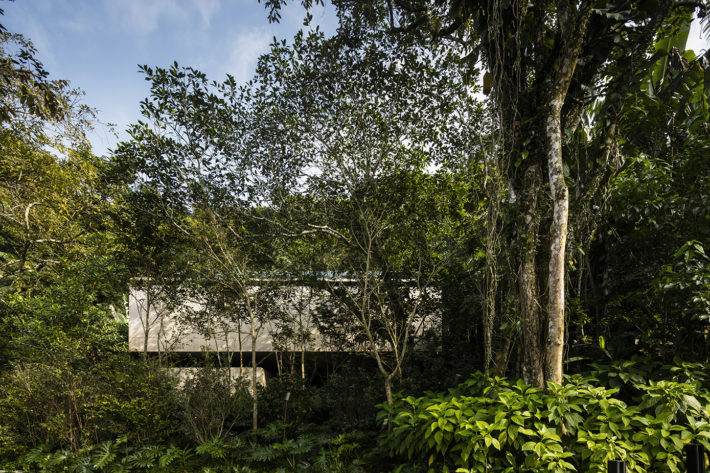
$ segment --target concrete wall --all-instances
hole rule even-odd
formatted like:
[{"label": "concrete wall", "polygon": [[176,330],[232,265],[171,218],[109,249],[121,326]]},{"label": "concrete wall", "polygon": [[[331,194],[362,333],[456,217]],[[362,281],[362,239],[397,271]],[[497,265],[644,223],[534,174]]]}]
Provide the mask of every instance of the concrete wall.
[{"label": "concrete wall", "polygon": [[[147,352],[200,352],[205,351],[238,352],[240,344],[244,352],[251,352],[251,327],[247,317],[241,322],[214,315],[201,318],[204,322],[199,330],[194,320],[200,318],[199,314],[204,308],[200,302],[185,300],[178,308],[170,308],[155,295],[151,297],[152,302],[148,311],[147,295],[145,290],[132,289],[129,295],[129,350],[141,352],[147,347]],[[301,330],[311,339],[306,345],[307,351],[319,351],[326,348],[326,344],[315,327],[310,315],[315,303],[308,287],[290,287],[287,298],[283,293],[278,304],[286,310],[282,313],[296,330]],[[257,352],[275,352],[274,336],[280,331],[277,323],[257,323]],[[278,347],[282,349],[287,348],[293,351],[300,351],[300,346]],[[148,329],[148,334],[146,339],[146,325]]]},{"label": "concrete wall", "polygon": [[[251,352],[251,336],[249,320],[244,315],[242,323],[212,314],[208,317],[202,316],[201,330],[194,322],[205,307],[198,301],[185,299],[176,307],[170,307],[161,301],[159,293],[151,293],[151,303],[149,308],[146,290],[132,289],[129,295],[129,351],[141,352],[146,348],[148,353],[169,352],[201,352],[205,351],[238,353],[241,340],[241,350],[245,353]],[[289,322],[292,330],[299,332],[306,341],[299,341],[295,336],[279,336],[283,323],[259,323],[256,346],[256,352],[292,351],[325,352],[344,352],[343,344],[320,334],[312,318],[318,305],[328,301],[330,295],[323,289],[316,289],[306,286],[285,286],[273,292],[270,298],[272,304],[280,309],[282,318]],[[424,320],[416,319],[414,333],[418,334],[439,326],[439,322],[434,316]],[[356,321],[350,320],[344,330],[354,340],[359,331]],[[368,351],[368,346],[349,343],[348,349],[356,351]]]},{"label": "concrete wall", "polygon": [[[170,372],[178,379],[178,386],[182,387],[186,382],[199,374],[203,370],[222,370],[226,368],[212,368],[190,367],[177,367],[175,368],[170,368]],[[238,381],[241,381],[251,395],[252,393],[252,372],[251,367],[245,367],[241,375],[240,374],[240,368],[231,367],[229,371],[230,378],[234,381],[236,386]],[[264,369],[257,366],[257,385],[266,386],[267,382]]]}]

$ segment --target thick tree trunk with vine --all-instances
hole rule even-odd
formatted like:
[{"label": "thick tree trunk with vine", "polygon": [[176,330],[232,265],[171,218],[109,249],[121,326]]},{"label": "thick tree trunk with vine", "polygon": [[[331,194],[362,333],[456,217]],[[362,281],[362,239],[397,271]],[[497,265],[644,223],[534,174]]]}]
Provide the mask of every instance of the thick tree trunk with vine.
[{"label": "thick tree trunk with vine", "polygon": [[536,269],[536,260],[539,225],[538,205],[537,198],[541,185],[541,171],[538,165],[532,164],[525,171],[520,198],[521,215],[519,221],[519,268],[518,283],[523,339],[523,360],[522,365],[523,377],[526,382],[534,386],[544,386],[544,352],[541,345],[542,337],[542,315],[540,311],[538,283]]},{"label": "thick tree trunk with vine", "polygon": [[499,274],[498,261],[500,249],[500,228],[498,222],[500,214],[500,197],[503,187],[498,156],[495,154],[486,161],[486,190],[488,195],[487,212],[487,221],[485,247],[486,259],[483,302],[484,371],[486,376],[490,375],[491,367],[494,362],[493,355],[493,341],[494,325],[496,317],[496,299],[498,292],[498,286]]}]

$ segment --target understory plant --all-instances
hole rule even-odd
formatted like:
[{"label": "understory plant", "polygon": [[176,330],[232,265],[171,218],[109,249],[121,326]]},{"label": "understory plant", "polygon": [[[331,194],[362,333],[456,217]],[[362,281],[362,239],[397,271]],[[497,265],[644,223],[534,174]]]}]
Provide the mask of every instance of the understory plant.
[{"label": "understory plant", "polygon": [[[668,380],[650,381],[646,372],[633,372],[638,360],[626,366],[623,374],[613,367],[596,366],[593,374],[566,376],[562,385],[549,383],[547,389],[533,388],[521,381],[513,382],[500,378],[486,378],[479,373],[446,393],[428,393],[421,397],[406,397],[395,402],[392,406],[382,405],[380,419],[388,428],[381,438],[392,456],[403,461],[399,471],[415,471],[426,465],[423,471],[482,472],[605,472],[609,460],[626,460],[628,470],[639,473],[647,471],[677,473],[684,471],[683,450],[687,443],[700,443],[710,452],[710,395],[701,382],[704,378],[698,365],[680,365],[657,370],[669,375]],[[610,388],[600,383],[600,378],[615,380],[616,388]]]},{"label": "understory plant", "polygon": [[139,472],[144,473],[197,472],[263,473],[270,472],[299,472],[348,473],[364,472],[363,463],[359,455],[364,433],[335,434],[317,431],[313,426],[304,426],[297,435],[291,438],[284,437],[285,426],[275,423],[267,428],[229,437],[214,437],[194,448],[171,445],[145,445],[131,443],[128,436],[123,436],[113,441],[107,441],[73,453],[67,450],[50,452],[43,448],[35,449],[26,456],[21,466],[25,471],[48,472]]}]

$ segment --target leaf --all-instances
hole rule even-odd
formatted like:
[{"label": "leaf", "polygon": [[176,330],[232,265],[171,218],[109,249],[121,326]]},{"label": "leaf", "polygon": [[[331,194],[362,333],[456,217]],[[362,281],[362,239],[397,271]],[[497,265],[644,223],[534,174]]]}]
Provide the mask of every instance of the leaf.
[{"label": "leaf", "polygon": [[702,407],[698,400],[693,396],[684,393],[683,398],[686,404],[687,405],[693,409],[697,411],[701,411]]},{"label": "leaf", "polygon": [[529,441],[522,445],[522,450],[525,451],[530,451],[534,450],[536,445],[537,445],[537,442],[531,441]]}]

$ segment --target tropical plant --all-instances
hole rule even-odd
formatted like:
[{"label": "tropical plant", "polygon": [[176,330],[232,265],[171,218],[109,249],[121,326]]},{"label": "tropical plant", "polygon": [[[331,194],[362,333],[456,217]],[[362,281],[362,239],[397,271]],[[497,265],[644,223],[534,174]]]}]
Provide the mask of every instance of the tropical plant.
[{"label": "tropical plant", "polygon": [[709,393],[698,382],[650,381],[633,386],[641,393],[635,402],[627,403],[618,398],[619,391],[599,385],[597,379],[578,375],[566,377],[564,385],[548,384],[547,390],[532,387],[519,380],[514,384],[500,378],[485,378],[480,374],[446,393],[431,393],[420,398],[406,397],[389,406],[384,405],[380,417],[390,428],[382,438],[394,456],[430,466],[430,471],[446,470],[453,471],[606,471],[608,460],[624,460],[631,471],[683,471],[684,446],[692,441],[710,448],[710,428],[708,422]]}]

